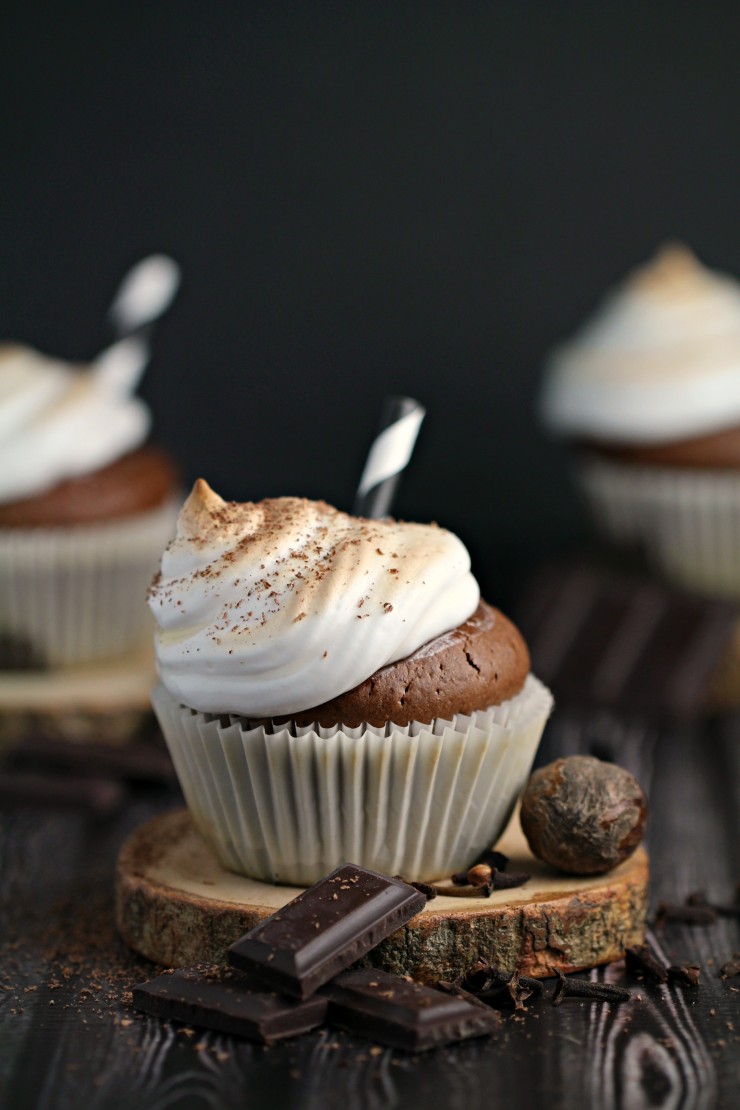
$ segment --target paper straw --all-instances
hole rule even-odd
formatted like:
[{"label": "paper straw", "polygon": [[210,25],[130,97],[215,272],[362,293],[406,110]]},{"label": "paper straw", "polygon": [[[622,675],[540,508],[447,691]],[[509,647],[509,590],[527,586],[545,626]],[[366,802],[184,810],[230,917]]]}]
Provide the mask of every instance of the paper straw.
[{"label": "paper straw", "polygon": [[113,389],[130,391],[135,387],[150,357],[150,341],[153,322],[165,312],[172,302],[180,283],[180,270],[174,260],[165,255],[152,255],[140,261],[127,273],[119,286],[108,313],[117,340],[102,352],[93,362],[94,372]]},{"label": "paper straw", "polygon": [[426,410],[418,401],[410,397],[392,396],[385,401],[379,432],[371,447],[358,488],[354,505],[355,515],[378,519],[388,514],[401,473],[408,463]]}]

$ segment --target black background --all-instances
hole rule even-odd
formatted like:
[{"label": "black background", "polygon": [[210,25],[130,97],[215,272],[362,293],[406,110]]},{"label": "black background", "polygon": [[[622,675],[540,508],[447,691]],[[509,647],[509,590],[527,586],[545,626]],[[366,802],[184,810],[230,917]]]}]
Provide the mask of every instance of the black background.
[{"label": "black background", "polygon": [[387,392],[408,392],[428,405],[428,418],[394,508],[399,516],[444,522],[467,540],[485,593],[499,601],[526,565],[587,535],[561,450],[538,431],[534,403],[544,352],[578,323],[603,291],[668,237],[685,238],[708,264],[740,273],[740,97],[738,93],[739,6],[733,3],[259,3],[158,1],[154,3],[2,3],[0,250],[0,333],[68,358],[88,358],[106,342],[105,312],[120,275],[141,255],[162,249],[177,258],[185,272],[181,295],[157,332],[155,354],[142,389],[155,414],[157,437],[179,456],[187,482],[201,473],[223,495],[244,500],[289,493],[324,498],[348,509]]}]

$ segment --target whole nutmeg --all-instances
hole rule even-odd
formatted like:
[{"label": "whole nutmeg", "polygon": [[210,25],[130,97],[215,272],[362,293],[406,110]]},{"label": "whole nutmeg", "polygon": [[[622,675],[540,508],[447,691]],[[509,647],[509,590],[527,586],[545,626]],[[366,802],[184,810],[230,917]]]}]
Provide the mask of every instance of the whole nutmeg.
[{"label": "whole nutmeg", "polygon": [[642,839],[647,819],[647,799],[636,779],[625,769],[589,756],[574,756],[560,759],[536,771],[531,777],[524,793],[521,806],[521,825],[534,855],[557,869],[574,874],[596,874],[606,872],[630,856]]}]

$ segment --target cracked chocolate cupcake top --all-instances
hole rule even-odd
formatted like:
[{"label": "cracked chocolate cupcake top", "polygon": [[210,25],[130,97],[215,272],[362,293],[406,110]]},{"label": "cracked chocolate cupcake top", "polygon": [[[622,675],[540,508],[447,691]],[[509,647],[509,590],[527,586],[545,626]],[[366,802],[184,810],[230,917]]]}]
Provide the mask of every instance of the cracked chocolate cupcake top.
[{"label": "cracked chocolate cupcake top", "polygon": [[354,518],[324,503],[283,497],[254,503],[225,502],[200,479],[180,512],[176,537],[163,555],[161,570],[150,589],[149,604],[157,622],[156,653],[161,679],[168,691],[182,703],[203,712],[232,713],[255,718],[289,714],[326,703],[358,686],[380,669],[405,658],[474,615],[480,590],[470,571],[469,553],[457,536],[437,526]]},{"label": "cracked chocolate cupcake top", "polygon": [[415,721],[427,724],[436,719],[449,720],[459,714],[468,715],[513,698],[522,690],[530,668],[529,651],[516,626],[500,611],[481,600],[473,615],[458,626],[426,643],[406,658],[382,668],[356,687],[324,704],[292,715],[298,726],[315,722],[323,726],[341,725],[354,728],[364,723],[380,727],[390,721],[401,727]]}]

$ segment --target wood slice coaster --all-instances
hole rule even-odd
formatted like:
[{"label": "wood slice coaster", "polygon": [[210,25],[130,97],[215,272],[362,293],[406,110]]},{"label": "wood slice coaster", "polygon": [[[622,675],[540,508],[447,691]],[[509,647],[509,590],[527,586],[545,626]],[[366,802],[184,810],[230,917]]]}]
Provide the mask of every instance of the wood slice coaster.
[{"label": "wood slice coaster", "polygon": [[150,692],[156,680],[152,644],[148,641],[129,653],[113,659],[44,671],[0,671],[0,749],[28,735],[39,735],[67,740],[114,744],[124,743],[146,723],[151,714]]},{"label": "wood slice coaster", "polygon": [[[648,891],[649,861],[643,848],[607,875],[581,878],[557,874],[531,856],[516,815],[497,846],[511,858],[510,871],[527,871],[532,877],[522,888],[494,892],[489,899],[437,896],[423,911],[378,946],[362,962],[425,982],[455,978],[482,957],[502,968],[544,978],[557,968],[568,973],[621,958],[626,946],[643,942]],[[299,888],[266,884],[224,870],[196,830],[184,808],[158,817],[137,829],[123,845],[118,862],[116,880],[116,914],[120,935],[135,951],[164,966],[183,966],[204,962],[222,962],[227,946],[299,893]]]}]

